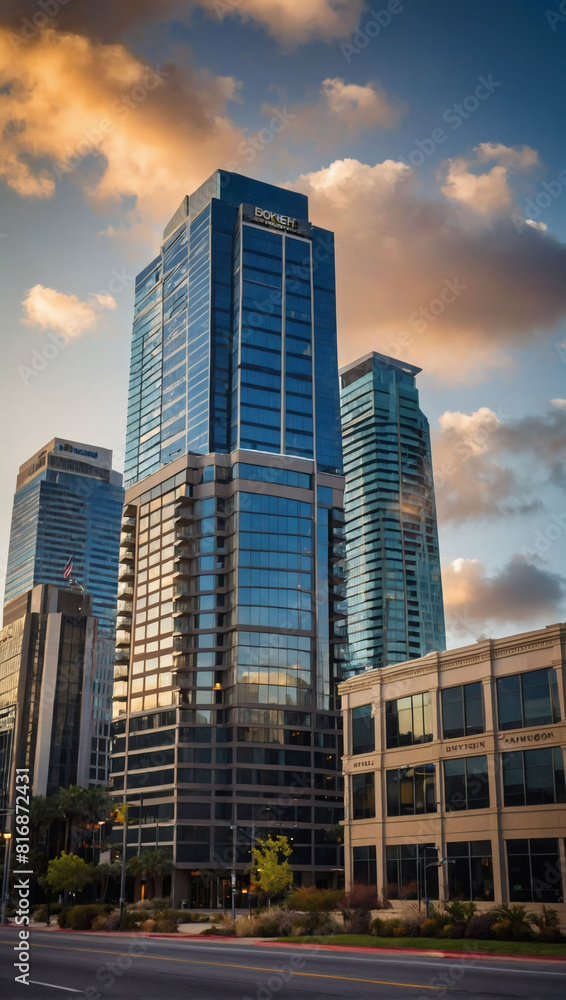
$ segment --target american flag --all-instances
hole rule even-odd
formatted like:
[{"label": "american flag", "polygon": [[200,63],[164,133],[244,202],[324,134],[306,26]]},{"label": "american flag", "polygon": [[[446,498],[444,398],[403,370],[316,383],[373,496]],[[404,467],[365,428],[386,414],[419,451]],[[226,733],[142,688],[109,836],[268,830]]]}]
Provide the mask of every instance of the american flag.
[{"label": "american flag", "polygon": [[63,577],[64,579],[68,579],[72,571],[72,555],[68,560],[64,568],[63,573]]}]

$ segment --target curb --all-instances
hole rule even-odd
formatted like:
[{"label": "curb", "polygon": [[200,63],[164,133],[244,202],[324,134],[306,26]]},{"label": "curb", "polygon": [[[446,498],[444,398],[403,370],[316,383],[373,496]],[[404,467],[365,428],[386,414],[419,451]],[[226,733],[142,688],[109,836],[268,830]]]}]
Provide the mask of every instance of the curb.
[{"label": "curb", "polygon": [[387,948],[379,946],[351,945],[336,945],[325,943],[297,943],[274,941],[272,945],[267,940],[259,941],[253,942],[259,946],[276,946],[284,948],[305,948],[315,950],[343,951],[357,953],[400,955],[406,953],[423,957],[464,958],[475,960],[486,959],[494,960],[501,959],[510,959],[529,962],[566,962],[566,957],[559,956],[519,955],[511,953],[498,953],[474,951],[447,951],[404,947],[400,948]]}]

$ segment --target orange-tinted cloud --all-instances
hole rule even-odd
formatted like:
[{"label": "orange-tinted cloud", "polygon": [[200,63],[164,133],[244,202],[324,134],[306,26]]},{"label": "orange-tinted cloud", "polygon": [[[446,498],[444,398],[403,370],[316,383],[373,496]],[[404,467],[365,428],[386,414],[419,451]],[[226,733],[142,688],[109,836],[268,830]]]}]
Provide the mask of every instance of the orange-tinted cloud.
[{"label": "orange-tinted cloud", "polygon": [[311,216],[316,223],[336,231],[339,327],[341,362],[346,364],[372,349],[410,361],[450,381],[488,378],[494,369],[509,366],[509,349],[531,343],[554,329],[566,313],[566,247],[547,234],[525,226],[519,233],[510,218],[499,211],[479,213],[453,200],[423,196],[417,186],[417,179],[406,165],[389,160],[372,166],[347,158],[303,176],[293,185],[309,195]]},{"label": "orange-tinted cloud", "polygon": [[346,125],[348,131],[353,132],[379,127],[388,129],[396,126],[402,114],[406,112],[406,106],[397,101],[393,103],[382,88],[374,82],[362,85],[347,83],[341,78],[328,78],[323,81],[322,90],[329,117]]},{"label": "orange-tinted cloud", "polygon": [[85,37],[47,30],[17,52],[12,47],[5,30],[0,31],[0,124],[4,137],[0,153],[0,176],[23,197],[53,197],[57,183],[78,182],[92,201],[105,203],[131,197],[143,200],[144,216],[155,216],[163,224],[186,192],[194,189],[233,152],[242,135],[225,112],[228,101],[237,97],[238,85],[234,79],[175,67],[149,67],[120,44],[105,45]]},{"label": "orange-tinted cloud", "polygon": [[132,0],[55,0],[44,0],[41,8],[35,0],[3,0],[3,18],[9,19],[12,31],[24,39],[39,28],[56,24],[62,28],[107,39],[116,37],[116,33],[174,19],[189,23],[194,10],[201,10],[219,22],[225,19],[236,19],[256,26],[287,46],[304,44],[316,39],[329,42],[335,39],[348,37],[356,29],[365,0],[243,0]]},{"label": "orange-tinted cloud", "polygon": [[513,515],[530,514],[543,507],[540,495],[543,485],[551,483],[562,488],[566,485],[566,407],[561,400],[553,400],[554,409],[543,415],[528,415],[517,420],[504,419],[485,406],[472,413],[446,412],[439,419],[441,431],[433,431],[433,455],[437,508],[440,521],[492,520]]},{"label": "orange-tinted cloud", "polygon": [[[483,143],[474,148],[474,156],[462,156],[449,161],[445,166],[446,176],[441,190],[444,195],[481,213],[509,212],[513,206],[513,193],[510,182],[510,175],[513,171],[524,172],[540,164],[537,152],[529,147],[512,148],[499,143]],[[477,173],[478,167],[491,161],[496,161],[496,165],[486,172]]]},{"label": "orange-tinted cloud", "polygon": [[98,316],[103,309],[115,310],[117,306],[115,299],[110,293],[92,293],[87,301],[82,301],[74,294],[69,295],[38,284],[28,290],[22,304],[24,308],[23,324],[43,330],[49,329],[55,332],[65,333],[70,337],[78,337],[94,328]]},{"label": "orange-tinted cloud", "polygon": [[566,596],[566,580],[561,576],[524,560],[521,556],[515,554],[503,568],[489,575],[480,560],[458,558],[443,569],[443,591],[448,631],[457,644],[464,644],[485,636],[498,626],[519,625],[522,631],[542,626],[564,619],[564,603]]}]

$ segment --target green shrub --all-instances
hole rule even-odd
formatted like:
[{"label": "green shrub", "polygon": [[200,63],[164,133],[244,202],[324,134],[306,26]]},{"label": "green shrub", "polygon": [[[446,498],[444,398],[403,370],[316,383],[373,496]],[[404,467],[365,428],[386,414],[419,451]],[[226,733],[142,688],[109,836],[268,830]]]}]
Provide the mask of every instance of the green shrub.
[{"label": "green shrub", "polygon": [[330,890],[311,888],[300,888],[293,892],[288,898],[286,902],[286,908],[290,910],[308,913],[317,913],[330,912],[338,908],[338,905],[345,895],[345,890]]},{"label": "green shrub", "polygon": [[107,914],[103,913],[94,918],[91,924],[91,930],[96,931],[106,929],[107,918]]},{"label": "green shrub", "polygon": [[[547,941],[554,940],[561,941],[560,928],[560,920],[558,911],[553,908],[543,905],[539,913],[534,912],[527,915],[527,919],[537,928],[537,939]],[[558,934],[558,937],[549,937],[546,935],[555,935]],[[544,939],[541,935],[545,935]]]},{"label": "green shrub", "polygon": [[476,914],[477,907],[476,903],[469,901],[465,902],[456,900],[445,906],[445,913],[450,923],[455,924],[463,923],[466,925],[471,921]]},{"label": "green shrub", "polygon": [[177,921],[171,919],[161,918],[153,920],[155,924],[154,931],[157,933],[164,933],[171,934],[177,932]]},{"label": "green shrub", "polygon": [[493,932],[496,938],[500,940],[527,941],[533,939],[533,933],[530,927],[524,906],[516,904],[512,905],[501,904],[492,911],[496,917],[496,922],[493,926]]},{"label": "green shrub", "polygon": [[449,937],[453,939],[460,939],[464,938],[466,930],[467,925],[465,921],[456,921],[450,925],[450,932]]},{"label": "green shrub", "polygon": [[[43,903],[33,912],[32,919],[37,922],[46,922],[47,918],[47,904]],[[63,908],[63,904],[55,901],[50,908],[50,916],[53,917],[59,914]]]},{"label": "green shrub", "polygon": [[[139,930],[140,922],[144,919],[142,914],[137,914],[131,911],[125,910],[123,914],[121,930],[126,931]],[[112,917],[113,913],[109,916]]]},{"label": "green shrub", "polygon": [[497,918],[493,911],[486,912],[478,914],[471,919],[466,928],[465,937],[469,939],[484,940],[494,939],[493,926],[497,922]]},{"label": "green shrub", "polygon": [[[201,936],[209,936],[213,935],[222,936],[233,936],[237,933],[236,928],[236,923],[228,917],[224,917],[221,923],[218,923],[202,931],[201,932]],[[237,925],[239,926],[248,922],[240,920]]]},{"label": "green shrub", "polygon": [[71,907],[67,916],[67,926],[74,930],[90,930],[92,921],[97,917],[104,914],[103,906],[95,904],[82,904]]},{"label": "green shrub", "polygon": [[168,909],[160,909],[153,914],[154,919],[159,920],[168,920],[176,923],[184,921],[184,911],[171,909]]},{"label": "green shrub", "polygon": [[382,932],[383,930],[384,923],[383,919],[377,917],[370,923],[370,934],[377,936],[383,936]]},{"label": "green shrub", "polygon": [[172,902],[171,896],[151,899],[146,902],[150,903],[152,909],[159,910],[170,909]]},{"label": "green shrub", "polygon": [[61,928],[66,928],[69,926],[67,922],[68,915],[70,911],[71,907],[63,907],[59,913],[57,917],[58,926]]},{"label": "green shrub", "polygon": [[157,908],[156,903],[157,901],[146,899],[141,899],[126,906],[126,910],[135,912],[140,911],[145,911],[143,912],[154,910]]},{"label": "green shrub", "polygon": [[436,925],[438,930],[442,930],[449,921],[445,912],[438,909],[432,905],[429,908],[429,913],[427,919],[433,920]]},{"label": "green shrub", "polygon": [[435,937],[439,930],[438,924],[436,920],[430,917],[424,920],[420,925],[420,933],[422,937]]},{"label": "green shrub", "polygon": [[503,919],[496,922],[493,926],[493,932],[497,940],[510,941],[527,941],[533,939],[533,934],[527,924],[519,925],[508,919]]},{"label": "green shrub", "polygon": [[394,930],[398,927],[402,926],[402,921],[398,918],[392,918],[388,920],[382,921],[382,925],[381,936],[386,937],[390,937],[394,936]]}]

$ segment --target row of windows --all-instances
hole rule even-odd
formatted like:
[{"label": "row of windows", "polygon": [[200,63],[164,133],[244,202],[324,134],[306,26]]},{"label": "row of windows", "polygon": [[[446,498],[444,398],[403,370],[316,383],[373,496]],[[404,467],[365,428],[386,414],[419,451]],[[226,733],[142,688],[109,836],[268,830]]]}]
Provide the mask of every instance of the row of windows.
[{"label": "row of windows", "polygon": [[[505,842],[509,898],[511,902],[557,903],[563,901],[562,878],[559,853],[559,843],[556,838],[509,839]],[[433,899],[439,899],[438,872],[438,850],[432,842],[427,844],[387,845],[385,851],[386,876],[387,882],[386,894],[389,899],[417,900],[428,896]],[[446,844],[448,895],[450,900],[494,901],[494,883],[491,840],[465,842],[450,842]],[[352,865],[353,881],[369,885],[378,885],[376,846],[353,847]]]},{"label": "row of windows", "polygon": [[[499,729],[503,731],[520,728],[553,724],[560,721],[560,714],[557,676],[554,668],[543,669],[496,679]],[[425,692],[386,702],[386,745],[387,749],[433,741],[431,693]],[[485,731],[482,683],[480,681],[441,690],[442,735],[445,740],[476,735]],[[352,709],[352,754],[359,754],[375,751],[375,733],[370,704]]]},{"label": "row of windows", "polygon": [[[565,803],[566,796],[563,754],[559,746],[522,751],[514,751],[501,754],[503,795],[503,804],[507,807]],[[436,764],[429,763],[386,771],[387,816],[414,815],[435,812],[439,803],[436,798]],[[446,811],[453,811],[488,808],[490,803],[488,759],[486,754],[444,761],[444,807]],[[352,776],[352,816],[354,820],[375,817],[375,777],[373,772]]]}]

